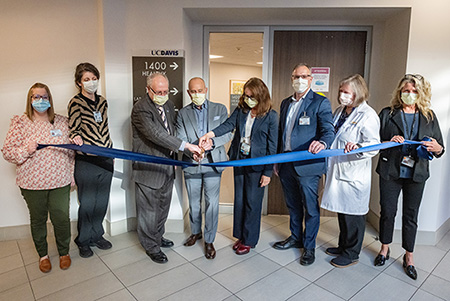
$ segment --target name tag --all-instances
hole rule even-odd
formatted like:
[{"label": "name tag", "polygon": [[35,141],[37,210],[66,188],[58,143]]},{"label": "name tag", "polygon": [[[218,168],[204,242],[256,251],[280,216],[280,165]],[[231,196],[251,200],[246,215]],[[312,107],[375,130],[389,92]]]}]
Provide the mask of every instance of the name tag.
[{"label": "name tag", "polygon": [[414,167],[415,163],[414,159],[410,156],[404,156],[401,163],[402,165],[412,168]]},{"label": "name tag", "polygon": [[310,117],[305,115],[299,118],[299,125],[310,125]]},{"label": "name tag", "polygon": [[50,130],[50,133],[52,137],[58,137],[62,136],[62,131],[60,129],[56,129],[54,130]]},{"label": "name tag", "polygon": [[102,116],[100,112],[96,111],[94,111],[93,114],[94,114],[94,118],[97,123],[101,123],[102,121]]},{"label": "name tag", "polygon": [[251,147],[250,142],[251,144],[249,137],[242,137],[241,140],[241,146],[240,150],[243,155],[248,156],[250,153]]}]

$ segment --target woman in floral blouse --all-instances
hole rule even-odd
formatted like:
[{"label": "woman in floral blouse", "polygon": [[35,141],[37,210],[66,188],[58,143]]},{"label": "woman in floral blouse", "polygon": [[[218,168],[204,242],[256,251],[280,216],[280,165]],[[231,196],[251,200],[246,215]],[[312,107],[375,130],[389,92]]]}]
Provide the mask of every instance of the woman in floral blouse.
[{"label": "woman in floral blouse", "polygon": [[48,147],[37,151],[38,144],[69,144],[68,129],[68,118],[54,113],[52,97],[48,86],[38,82],[30,88],[28,94],[25,114],[13,117],[2,151],[4,159],[16,165],[17,175],[16,182],[29,208],[31,232],[36,249],[40,257],[39,266],[40,270],[45,273],[51,271],[51,263],[48,255],[47,236],[47,230],[46,225],[49,213],[54,229],[57,247],[60,257],[60,269],[68,269],[72,263],[69,254],[69,245],[71,240],[69,210],[70,190],[73,179],[74,157],[73,151],[60,148]]}]

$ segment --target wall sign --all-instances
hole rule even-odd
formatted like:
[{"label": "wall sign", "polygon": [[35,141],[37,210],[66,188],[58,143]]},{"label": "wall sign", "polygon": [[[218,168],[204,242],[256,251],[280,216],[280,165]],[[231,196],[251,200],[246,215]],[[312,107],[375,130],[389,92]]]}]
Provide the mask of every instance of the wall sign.
[{"label": "wall sign", "polygon": [[330,67],[312,67],[311,69],[311,73],[313,78],[312,82],[311,87],[314,92],[329,92]]},{"label": "wall sign", "polygon": [[146,97],[146,78],[153,73],[161,73],[166,75],[169,80],[169,99],[174,103],[177,110],[181,109],[183,105],[183,101],[184,65],[184,50],[149,50],[147,51],[140,51],[138,55],[132,57],[133,83],[133,103],[141,99]]}]

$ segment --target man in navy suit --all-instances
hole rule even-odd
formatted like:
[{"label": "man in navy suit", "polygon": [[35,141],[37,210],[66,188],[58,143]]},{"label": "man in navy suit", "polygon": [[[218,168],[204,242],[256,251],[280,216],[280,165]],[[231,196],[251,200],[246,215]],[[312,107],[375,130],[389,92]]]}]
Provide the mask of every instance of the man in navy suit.
[{"label": "man in navy suit", "polygon": [[[307,150],[314,154],[330,146],[334,138],[334,130],[332,122],[332,114],[330,102],[327,98],[316,93],[311,90],[312,79],[310,66],[304,64],[298,64],[293,69],[291,79],[295,94],[283,100],[280,109],[279,134],[278,153]],[[320,178],[326,171],[326,159],[322,159],[285,163],[275,166],[279,175],[283,189],[286,203],[290,214],[290,226],[291,236],[283,241],[277,242],[272,246],[276,249],[305,248],[300,260],[301,265],[311,265],[315,260],[315,244],[320,222],[320,212],[318,202],[318,187]],[[305,221],[305,227],[304,232],[302,227],[303,217]]]}]

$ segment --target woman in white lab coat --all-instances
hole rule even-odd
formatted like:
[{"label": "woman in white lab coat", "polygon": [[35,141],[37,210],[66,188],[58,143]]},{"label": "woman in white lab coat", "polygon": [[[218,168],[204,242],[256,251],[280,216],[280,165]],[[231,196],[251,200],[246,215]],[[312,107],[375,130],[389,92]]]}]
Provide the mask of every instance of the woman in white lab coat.
[{"label": "woman in white lab coat", "polygon": [[[340,231],[338,247],[327,248],[326,253],[338,257],[331,259],[331,264],[337,267],[347,267],[358,262],[365,231],[365,216],[369,208],[372,166],[371,158],[376,155],[377,151],[333,157],[328,159],[328,168],[324,193],[322,199],[321,207],[330,211],[337,212]],[[336,137],[330,149],[343,149],[346,153],[361,147],[380,143],[379,133],[380,125],[379,117],[373,109],[366,103],[369,95],[367,86],[361,75],[357,74],[340,81],[338,101],[340,105],[334,113],[333,123],[335,127]]]}]

